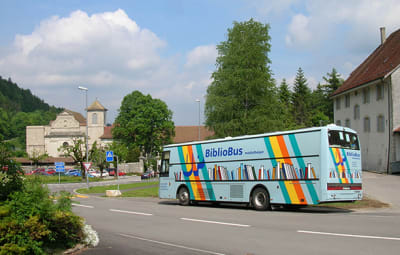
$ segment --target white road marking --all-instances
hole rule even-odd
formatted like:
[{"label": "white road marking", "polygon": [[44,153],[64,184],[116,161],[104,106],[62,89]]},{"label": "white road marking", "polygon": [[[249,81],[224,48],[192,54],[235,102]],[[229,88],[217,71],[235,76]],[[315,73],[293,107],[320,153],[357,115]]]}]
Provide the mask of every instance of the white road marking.
[{"label": "white road marking", "polygon": [[127,237],[129,238],[136,239],[149,242],[165,245],[180,248],[195,251],[200,252],[217,255],[223,255],[225,254],[206,250],[205,250],[189,247],[181,245],[159,241],[148,239],[136,236],[129,235],[123,234],[118,234],[121,236]]},{"label": "white road marking", "polygon": [[109,209],[110,211],[115,212],[125,213],[129,214],[142,215],[147,216],[151,216],[154,214],[139,212],[127,211],[123,210],[111,209]]},{"label": "white road marking", "polygon": [[208,223],[215,224],[227,225],[241,227],[250,227],[250,225],[238,224],[234,223],[222,222],[213,221],[205,220],[196,219],[186,218],[179,218],[182,220],[198,222]]},{"label": "white road marking", "polygon": [[94,208],[94,206],[85,205],[72,203],[73,206],[83,207],[88,208]]},{"label": "white road marking", "polygon": [[307,231],[301,230],[299,230],[296,232],[310,234],[328,235],[335,236],[350,237],[361,238],[376,239],[391,240],[400,241],[400,238],[395,237],[391,237],[373,236],[361,235],[345,234],[335,233],[321,232]]}]

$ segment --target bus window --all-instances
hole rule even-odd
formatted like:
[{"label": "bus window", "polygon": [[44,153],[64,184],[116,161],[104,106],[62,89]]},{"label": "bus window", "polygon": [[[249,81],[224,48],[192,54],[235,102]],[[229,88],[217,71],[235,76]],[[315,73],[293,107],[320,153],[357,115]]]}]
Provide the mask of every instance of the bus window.
[{"label": "bus window", "polygon": [[358,140],[357,135],[352,133],[341,131],[334,130],[330,130],[328,134],[330,147],[341,148],[348,149],[359,150],[359,144]]},{"label": "bus window", "polygon": [[170,152],[168,151],[164,151],[163,153],[161,167],[160,176],[164,177],[168,177],[169,173],[169,166]]}]

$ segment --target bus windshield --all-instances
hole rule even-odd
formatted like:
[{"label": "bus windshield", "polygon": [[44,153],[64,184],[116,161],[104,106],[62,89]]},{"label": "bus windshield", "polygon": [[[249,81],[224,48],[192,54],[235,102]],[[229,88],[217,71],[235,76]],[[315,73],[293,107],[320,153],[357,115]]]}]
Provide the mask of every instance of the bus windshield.
[{"label": "bus windshield", "polygon": [[341,148],[346,149],[359,150],[359,144],[357,135],[353,133],[342,131],[334,130],[330,130],[328,133],[329,141],[329,145],[330,147]]}]

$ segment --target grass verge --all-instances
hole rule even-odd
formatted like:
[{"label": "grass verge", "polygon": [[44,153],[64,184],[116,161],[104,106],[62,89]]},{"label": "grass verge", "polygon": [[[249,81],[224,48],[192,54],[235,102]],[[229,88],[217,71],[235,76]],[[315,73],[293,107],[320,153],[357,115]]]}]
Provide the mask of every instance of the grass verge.
[{"label": "grass verge", "polygon": [[345,209],[353,209],[374,208],[385,208],[390,207],[390,205],[386,203],[373,199],[367,196],[363,196],[365,197],[361,200],[353,202],[347,202],[327,203],[316,205],[319,207],[327,207]]},{"label": "grass verge", "polygon": [[122,197],[158,197],[158,187],[150,187],[152,188],[147,188],[134,190],[130,190],[122,193]]},{"label": "grass verge", "polygon": [[[117,189],[117,185],[109,185],[107,186],[99,186],[91,187],[88,189],[86,188],[78,189],[77,192],[83,194],[106,193],[106,190],[115,190]],[[141,182],[126,184],[121,184],[120,183],[119,188],[121,191],[129,189],[137,188],[155,185],[158,185],[159,181],[152,181],[148,182]],[[154,187],[157,189],[158,191],[158,187]]]}]

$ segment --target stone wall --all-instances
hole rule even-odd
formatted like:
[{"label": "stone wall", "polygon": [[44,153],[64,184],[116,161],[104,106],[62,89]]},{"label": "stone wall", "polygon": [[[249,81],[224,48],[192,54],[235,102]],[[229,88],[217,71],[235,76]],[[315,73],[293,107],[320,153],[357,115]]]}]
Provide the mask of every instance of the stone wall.
[{"label": "stone wall", "polygon": [[138,161],[140,162],[126,163],[120,163],[119,166],[119,171],[121,171],[127,173],[143,173],[144,171],[144,165],[143,161]]}]

